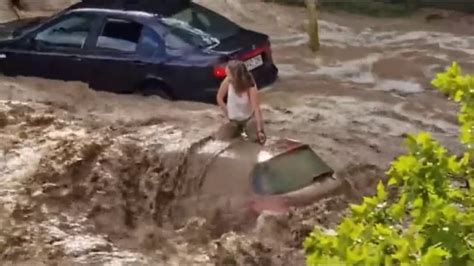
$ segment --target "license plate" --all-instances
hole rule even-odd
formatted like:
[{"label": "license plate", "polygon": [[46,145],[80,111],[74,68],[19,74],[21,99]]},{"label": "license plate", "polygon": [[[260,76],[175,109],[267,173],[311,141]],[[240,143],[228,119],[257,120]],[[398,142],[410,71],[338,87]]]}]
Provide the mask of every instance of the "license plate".
[{"label": "license plate", "polygon": [[263,63],[262,55],[258,55],[258,56],[252,58],[246,61],[245,60],[245,64],[248,70],[250,71],[264,64]]}]

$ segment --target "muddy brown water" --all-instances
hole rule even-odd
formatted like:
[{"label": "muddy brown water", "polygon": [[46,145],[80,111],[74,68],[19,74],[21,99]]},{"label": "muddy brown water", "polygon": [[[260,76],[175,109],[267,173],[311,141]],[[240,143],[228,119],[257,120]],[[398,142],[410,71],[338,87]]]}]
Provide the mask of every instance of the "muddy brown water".
[{"label": "muddy brown water", "polygon": [[[262,266],[267,258],[275,265],[285,265],[303,258],[296,244],[315,223],[331,226],[347,205],[336,196],[293,211],[291,216],[261,215],[258,220],[241,207],[248,203],[249,188],[244,171],[255,159],[256,151],[244,145],[234,147],[249,155],[234,162],[235,152],[231,149],[210,160],[226,145],[206,140],[220,125],[222,117],[215,106],[185,102],[167,102],[154,97],[132,96],[93,91],[83,84],[22,77],[0,77],[0,203],[0,247],[2,260],[38,264],[128,264],[207,265],[221,262],[232,257],[240,264],[252,261]],[[425,15],[439,11],[425,10],[410,18],[396,19],[376,19],[342,13],[323,13],[321,24],[322,51],[314,55],[306,49],[303,18],[306,14],[303,9],[245,0],[219,1],[199,0],[204,4],[249,28],[265,32],[271,36],[275,60],[281,72],[279,81],[261,93],[266,130],[271,136],[294,138],[308,144],[361,194],[370,193],[393,158],[404,151],[401,145],[406,134],[426,130],[453,151],[458,152],[456,114],[457,106],[432,89],[429,83],[434,74],[455,60],[469,73],[474,73],[474,30],[473,17],[452,12],[443,12],[444,19],[426,24]],[[282,202],[262,202],[263,207],[282,208]],[[202,181],[203,171],[209,177]]]}]

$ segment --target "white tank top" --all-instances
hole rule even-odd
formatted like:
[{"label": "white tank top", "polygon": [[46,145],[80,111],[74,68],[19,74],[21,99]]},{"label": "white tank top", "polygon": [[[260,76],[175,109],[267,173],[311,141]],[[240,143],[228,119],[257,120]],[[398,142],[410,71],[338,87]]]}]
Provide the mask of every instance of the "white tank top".
[{"label": "white tank top", "polygon": [[227,101],[227,108],[229,119],[234,120],[240,121],[244,121],[248,119],[252,114],[252,112],[249,98],[248,93],[244,93],[240,96],[237,95],[232,84],[229,84],[228,94]]}]

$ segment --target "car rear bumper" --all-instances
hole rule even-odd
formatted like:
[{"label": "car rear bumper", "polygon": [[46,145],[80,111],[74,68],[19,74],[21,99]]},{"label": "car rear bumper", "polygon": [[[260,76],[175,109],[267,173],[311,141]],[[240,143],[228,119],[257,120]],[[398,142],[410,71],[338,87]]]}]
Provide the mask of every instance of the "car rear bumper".
[{"label": "car rear bumper", "polygon": [[[277,80],[279,71],[277,67],[273,64],[269,64],[254,70],[252,73],[254,77],[257,84],[258,89],[260,90],[272,84]],[[216,104],[216,96],[218,87],[213,87],[211,88],[205,88],[202,94],[197,97],[199,98],[195,100],[199,101]]]},{"label": "car rear bumper", "polygon": [[277,80],[278,76],[278,68],[273,64],[253,70],[252,73],[255,79],[258,88],[261,89],[272,84]]}]

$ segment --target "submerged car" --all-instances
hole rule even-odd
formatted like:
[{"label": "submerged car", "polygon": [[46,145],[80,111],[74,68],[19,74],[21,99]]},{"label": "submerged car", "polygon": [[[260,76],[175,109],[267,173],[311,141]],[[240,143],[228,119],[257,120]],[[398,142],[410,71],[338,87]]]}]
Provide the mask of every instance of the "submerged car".
[{"label": "submerged car", "polygon": [[206,159],[199,159],[205,161],[211,161],[203,176],[202,186],[200,186],[199,199],[200,204],[208,204],[213,205],[220,197],[229,200],[236,199],[242,207],[252,212],[260,213],[265,210],[278,211],[285,211],[291,206],[305,205],[326,197],[339,193],[340,189],[345,185],[343,181],[328,164],[307,145],[296,140],[275,138],[269,138],[265,146],[244,140],[238,140],[226,147],[224,152],[218,152],[216,157],[216,151],[221,148],[213,142],[201,148],[200,155],[206,155]]},{"label": "submerged car", "polygon": [[30,76],[69,81],[79,81],[87,83],[94,89],[122,93],[139,93],[147,95],[157,95],[165,99],[203,101],[214,101],[219,84],[225,77],[225,63],[232,59],[243,60],[255,77],[258,87],[264,87],[274,82],[278,75],[278,70],[273,62],[270,41],[267,35],[243,28],[213,11],[188,0],[167,0],[145,1],[132,0],[110,1],[90,0],[78,3],[50,18],[37,18],[32,20],[18,21],[3,25],[0,30],[8,32],[10,37],[0,41],[0,71],[6,76]]}]

